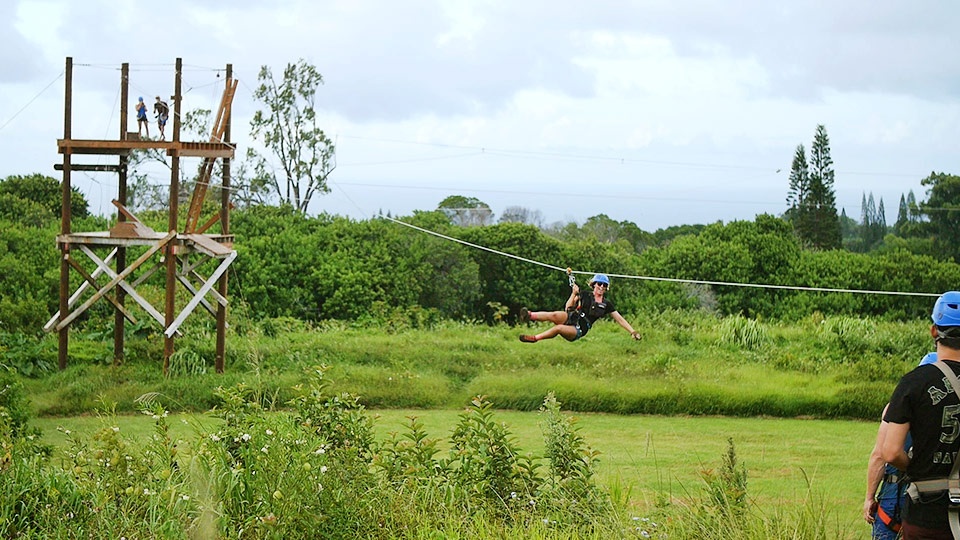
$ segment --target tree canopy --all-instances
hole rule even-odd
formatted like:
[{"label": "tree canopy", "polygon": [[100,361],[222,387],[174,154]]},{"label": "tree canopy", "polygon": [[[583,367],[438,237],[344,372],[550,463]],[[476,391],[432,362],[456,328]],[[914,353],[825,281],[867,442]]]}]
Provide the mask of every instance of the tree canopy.
[{"label": "tree canopy", "polygon": [[280,81],[276,80],[271,69],[265,65],[261,67],[258,78],[260,83],[253,96],[266,106],[266,110],[257,110],[251,121],[251,136],[261,141],[267,151],[273,154],[274,162],[252,148],[248,149],[247,157],[253,162],[253,188],[267,190],[277,197],[281,204],[287,204],[305,214],[314,194],[330,192],[326,181],[335,168],[335,145],[318,125],[315,104],[317,87],[324,82],[322,76],[314,66],[301,59],[296,63],[287,64]]}]

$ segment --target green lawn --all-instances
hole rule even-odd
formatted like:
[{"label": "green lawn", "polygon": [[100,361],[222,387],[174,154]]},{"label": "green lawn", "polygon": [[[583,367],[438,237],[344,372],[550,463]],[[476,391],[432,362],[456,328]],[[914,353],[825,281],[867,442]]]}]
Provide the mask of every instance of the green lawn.
[{"label": "green lawn", "polygon": [[[583,435],[590,446],[601,452],[598,472],[602,485],[628,490],[638,517],[642,517],[667,496],[676,501],[700,493],[700,469],[719,467],[729,438],[733,439],[739,460],[747,468],[749,496],[761,508],[788,504],[807,495],[807,482],[813,495],[823,497],[827,508],[834,508],[841,525],[856,538],[869,538],[869,529],[860,517],[866,459],[875,439],[876,423],[860,421],[753,418],[629,416],[604,414],[578,414]],[[152,430],[153,421],[144,414],[103,419],[95,416],[33,419],[32,424],[42,429],[44,441],[58,446],[66,443],[66,437],[57,426],[88,436],[105,422],[119,425],[123,434],[133,440],[145,440]],[[377,410],[372,412],[379,436],[385,436],[392,431],[402,432],[408,416],[418,416],[431,437],[445,442],[457,420],[458,410]],[[523,450],[538,455],[543,445],[537,412],[497,411],[496,417],[508,426]],[[210,427],[219,421],[205,415],[176,415],[169,423],[178,437],[190,439],[198,426]]]}]

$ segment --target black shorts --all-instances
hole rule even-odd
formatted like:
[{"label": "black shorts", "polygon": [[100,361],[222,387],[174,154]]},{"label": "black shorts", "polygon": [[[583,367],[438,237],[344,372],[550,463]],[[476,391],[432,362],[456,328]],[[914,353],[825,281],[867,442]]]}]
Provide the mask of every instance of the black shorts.
[{"label": "black shorts", "polygon": [[569,311],[565,325],[576,327],[577,334],[573,341],[587,334],[591,326],[589,321],[584,314],[578,311]]}]

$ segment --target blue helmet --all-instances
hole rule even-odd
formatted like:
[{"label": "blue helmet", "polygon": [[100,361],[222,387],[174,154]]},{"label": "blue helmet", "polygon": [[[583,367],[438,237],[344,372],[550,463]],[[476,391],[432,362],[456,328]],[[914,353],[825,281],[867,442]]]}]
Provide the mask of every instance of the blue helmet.
[{"label": "blue helmet", "polygon": [[142,101],[141,102],[143,101],[143,97],[141,96],[142,97],[138,97],[138,101]]},{"label": "blue helmet", "polygon": [[596,283],[601,283],[605,284],[609,286],[610,285],[610,281],[607,275],[603,274],[595,274],[595,275],[588,284],[592,285]]},{"label": "blue helmet", "polygon": [[938,357],[936,352],[930,352],[923,357],[920,362],[919,366],[935,363]]},{"label": "blue helmet", "polygon": [[934,324],[938,326],[960,326],[960,291],[950,291],[941,295],[935,303],[931,317]]}]

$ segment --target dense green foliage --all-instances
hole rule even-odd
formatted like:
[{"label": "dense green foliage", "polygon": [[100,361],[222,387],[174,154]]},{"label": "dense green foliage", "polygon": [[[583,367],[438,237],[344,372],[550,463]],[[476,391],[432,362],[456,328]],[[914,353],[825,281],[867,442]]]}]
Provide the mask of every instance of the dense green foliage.
[{"label": "dense green foliage", "polygon": [[[166,411],[154,396],[143,400],[143,412],[154,417],[155,431],[147,442],[127,438],[107,410],[103,427],[90,437],[70,433],[65,463],[55,464],[23,432],[0,430],[0,536],[7,538],[139,538],[378,538],[468,537],[529,537],[531,528],[546,537],[622,536],[632,529],[622,507],[596,485],[591,471],[597,457],[578,433],[574,419],[560,413],[560,404],[549,394],[543,404],[545,446],[550,449],[542,458],[521,454],[508,427],[498,421],[489,401],[477,395],[453,428],[445,458],[413,418],[405,434],[376,443],[371,419],[355,396],[328,392],[323,368],[314,368],[304,385],[293,388],[292,413],[270,411],[263,386],[242,384],[218,390],[218,415],[224,420],[209,430],[198,426],[192,438],[176,439],[170,434]],[[0,414],[0,426],[9,426],[8,416]]]},{"label": "dense green foliage", "polygon": [[[59,180],[40,174],[34,174],[25,176],[13,175],[0,181],[0,218],[19,220],[36,223],[37,219],[49,216],[59,219],[62,214],[62,188]],[[83,194],[75,187],[71,187],[70,206],[72,218],[84,218],[89,216],[88,204]]]},{"label": "dense green foliage", "polygon": [[921,205],[921,209],[928,217],[929,221],[927,225],[930,234],[934,240],[934,246],[937,251],[960,262],[960,176],[935,172],[921,181],[921,185],[928,187],[928,199]]},{"label": "dense green foliage", "polygon": [[[754,220],[712,224],[638,252],[635,243],[616,234],[623,224],[608,223],[609,242],[596,239],[597,227],[590,234],[559,239],[529,225],[508,222],[486,227],[455,227],[442,212],[419,212],[402,221],[464,242],[459,243],[384,219],[358,221],[330,215],[307,217],[289,207],[257,207],[235,212],[232,223],[239,255],[230,272],[234,316],[254,320],[287,317],[312,322],[335,320],[424,325],[443,319],[490,322],[515,320],[520,307],[558,309],[569,291],[564,273],[527,262],[531,260],[561,268],[568,266],[582,273],[602,272],[642,279],[615,278],[610,294],[621,312],[699,307],[723,314],[797,321],[817,311],[825,315],[872,316],[903,321],[926,316],[932,299],[926,297],[803,291],[792,287],[937,293],[954,288],[960,280],[960,265],[921,254],[890,241],[888,248],[869,253],[805,250],[786,221],[764,214]],[[58,227],[49,221],[41,226],[0,220],[0,268],[5,286],[0,291],[0,332],[37,335],[45,321],[56,311],[59,268],[55,238]],[[110,322],[108,305],[101,302],[79,321],[89,330],[103,331]],[[73,230],[102,230],[108,227],[101,217],[77,221]],[[157,230],[163,229],[163,216],[146,214],[145,221],[155,217]],[[736,284],[758,284],[784,288],[743,287]],[[0,344],[23,341],[6,336]],[[728,283],[732,285],[702,284],[698,281]]]}]

